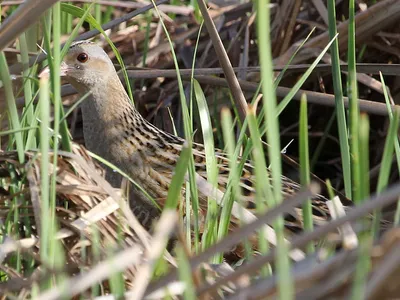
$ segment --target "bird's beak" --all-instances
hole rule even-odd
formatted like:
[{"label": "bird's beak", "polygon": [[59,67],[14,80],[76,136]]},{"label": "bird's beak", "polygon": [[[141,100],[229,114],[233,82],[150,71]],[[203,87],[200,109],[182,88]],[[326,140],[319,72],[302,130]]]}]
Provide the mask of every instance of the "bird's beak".
[{"label": "bird's beak", "polygon": [[[60,69],[60,76],[63,77],[67,76],[68,70],[68,66],[65,62],[61,62]],[[50,70],[49,66],[47,66],[40,72],[39,77],[40,78],[49,78],[50,74]]]}]

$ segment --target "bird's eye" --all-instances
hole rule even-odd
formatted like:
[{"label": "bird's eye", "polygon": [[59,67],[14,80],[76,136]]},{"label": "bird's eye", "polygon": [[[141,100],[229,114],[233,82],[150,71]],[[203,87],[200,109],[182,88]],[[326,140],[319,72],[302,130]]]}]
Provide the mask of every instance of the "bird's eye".
[{"label": "bird's eye", "polygon": [[77,56],[77,60],[82,63],[83,63],[87,62],[88,58],[89,58],[87,54],[85,53],[81,53]]}]

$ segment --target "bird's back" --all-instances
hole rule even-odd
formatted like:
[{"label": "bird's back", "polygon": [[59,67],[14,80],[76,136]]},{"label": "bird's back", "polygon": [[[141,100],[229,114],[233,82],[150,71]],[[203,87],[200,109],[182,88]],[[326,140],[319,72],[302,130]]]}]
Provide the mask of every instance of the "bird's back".
[{"label": "bird's back", "polygon": [[[94,111],[92,107],[83,107],[85,141],[88,149],[100,155],[118,167],[134,179],[158,204],[162,208],[165,202],[175,167],[181,152],[185,140],[165,132],[155,127],[142,117],[127,99],[123,106],[119,105],[119,109],[113,112],[112,125],[108,121],[97,118],[85,119],[85,113]],[[253,210],[256,208],[255,204],[254,169],[251,162],[247,160],[244,164],[240,179],[242,194],[240,202],[245,204],[246,208]],[[222,150],[216,148],[215,152],[218,168],[218,189],[225,193],[227,186],[229,174],[229,160]],[[193,151],[196,173],[202,177],[207,179],[205,150],[202,144],[193,143]],[[313,200],[313,214],[316,223],[321,223],[329,219],[329,213],[325,204],[326,198],[317,195]],[[299,230],[302,226],[301,209],[296,209],[286,216],[287,226],[294,230]],[[282,180],[282,193],[285,199],[297,192],[301,187],[296,183],[283,175]],[[130,203],[132,208],[143,203],[152,204],[143,193],[136,191],[140,196]],[[199,193],[201,213],[205,214],[207,209],[207,195]],[[120,177],[108,169],[108,178],[115,185],[120,184]]]}]

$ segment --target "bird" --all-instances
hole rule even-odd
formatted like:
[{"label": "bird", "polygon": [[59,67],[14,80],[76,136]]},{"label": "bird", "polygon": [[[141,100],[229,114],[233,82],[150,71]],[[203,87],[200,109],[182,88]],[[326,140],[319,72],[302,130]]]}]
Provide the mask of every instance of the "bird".
[{"label": "bird", "polygon": [[[71,44],[60,66],[60,74],[82,95],[90,94],[81,105],[84,139],[87,149],[113,164],[132,177],[149,195],[155,199],[160,208],[164,206],[175,167],[185,143],[185,139],[161,130],[142,117],[129,98],[113,64],[106,52],[98,45],[89,41],[79,41]],[[251,161],[247,161],[244,165],[240,180],[243,191],[243,205],[250,210],[255,208],[254,168]],[[326,203],[327,199],[319,194],[311,198],[314,223],[322,224],[331,218]],[[229,160],[225,152],[216,148],[215,153],[217,158],[219,174],[218,179],[218,189],[224,193],[228,181],[229,169]],[[142,192],[136,190],[134,200],[130,200],[130,205],[133,210],[145,212],[152,211],[151,215],[156,215],[159,211],[154,205]],[[196,173],[203,178],[207,178],[205,163],[205,150],[203,144],[193,143],[192,148],[195,164]],[[301,187],[298,183],[282,175],[282,193],[284,198],[294,195]],[[294,229],[302,229],[301,208],[286,216],[286,226]],[[121,177],[108,168],[106,178],[116,187],[121,183]],[[199,193],[200,213],[205,215],[207,208],[207,195]],[[41,72],[48,73],[50,69],[46,69]]]}]

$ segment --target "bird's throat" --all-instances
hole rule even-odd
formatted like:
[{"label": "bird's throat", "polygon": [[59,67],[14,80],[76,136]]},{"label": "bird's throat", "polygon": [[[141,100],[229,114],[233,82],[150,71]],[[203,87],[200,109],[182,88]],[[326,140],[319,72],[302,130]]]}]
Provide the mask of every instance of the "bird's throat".
[{"label": "bird's throat", "polygon": [[115,143],[113,142],[121,132],[121,118],[128,112],[131,114],[139,115],[130,100],[117,75],[115,79],[108,80],[105,84],[99,84],[89,90],[90,94],[81,105],[85,143],[87,148],[91,151],[103,156],[109,153],[111,146]]}]

